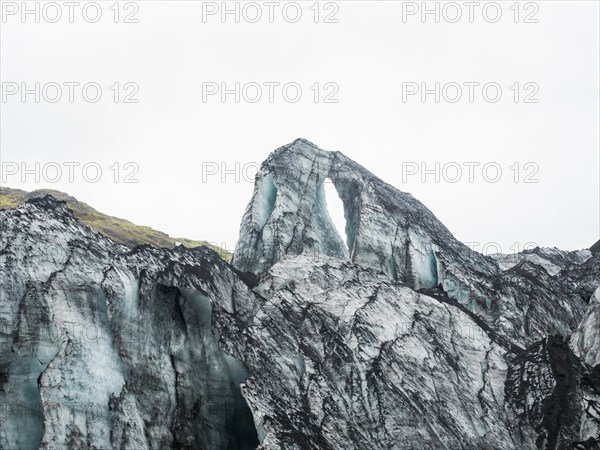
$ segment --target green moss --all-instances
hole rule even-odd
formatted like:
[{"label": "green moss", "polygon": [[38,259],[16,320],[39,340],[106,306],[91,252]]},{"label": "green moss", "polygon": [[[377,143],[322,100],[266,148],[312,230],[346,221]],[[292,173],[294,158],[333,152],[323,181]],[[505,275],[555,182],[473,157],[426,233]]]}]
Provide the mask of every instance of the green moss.
[{"label": "green moss", "polygon": [[49,194],[60,200],[65,201],[77,219],[115,242],[131,247],[144,244],[150,245],[157,248],[171,248],[177,243],[189,248],[206,246],[217,252],[223,260],[230,262],[232,254],[226,250],[203,241],[197,241],[184,238],[174,238],[162,232],[146,226],[140,226],[126,220],[104,214],[68,195],[60,191],[48,190],[40,190],[29,192],[6,188],[0,188],[0,209],[13,208],[31,198],[41,197]]},{"label": "green moss", "polygon": [[20,202],[15,198],[8,195],[4,195],[0,194],[0,209],[15,208]]}]

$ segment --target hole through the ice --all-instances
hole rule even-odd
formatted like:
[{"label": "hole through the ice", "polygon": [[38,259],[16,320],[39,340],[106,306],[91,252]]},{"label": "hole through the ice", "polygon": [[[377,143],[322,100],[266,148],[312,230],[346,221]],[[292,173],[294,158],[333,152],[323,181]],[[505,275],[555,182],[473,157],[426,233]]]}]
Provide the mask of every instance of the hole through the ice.
[{"label": "hole through the ice", "polygon": [[[329,214],[339,236],[342,238],[346,238],[346,222],[344,214],[344,205],[333,183],[328,179],[325,180],[324,187],[327,207]],[[347,249],[347,242],[346,247]]]},{"label": "hole through the ice", "polygon": [[347,228],[343,202],[335,186],[330,179],[327,178],[318,190],[315,206],[315,217],[319,234],[321,249],[323,253],[333,256],[345,258],[349,257],[346,228]]}]

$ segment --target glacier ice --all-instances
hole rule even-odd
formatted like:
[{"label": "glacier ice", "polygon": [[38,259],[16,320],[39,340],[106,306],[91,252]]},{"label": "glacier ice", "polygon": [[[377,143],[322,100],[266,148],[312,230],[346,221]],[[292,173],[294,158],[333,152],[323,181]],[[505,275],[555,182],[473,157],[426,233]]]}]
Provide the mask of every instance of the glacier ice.
[{"label": "glacier ice", "polygon": [[[64,204],[46,196],[10,210],[0,210],[0,448],[89,448],[158,449],[166,448],[289,449],[515,448],[598,448],[600,444],[600,372],[599,355],[600,254],[536,248],[511,257],[478,255],[457,241],[432,213],[410,195],[396,190],[341,154],[328,152],[302,139],[274,152],[258,173],[254,193],[244,215],[233,265],[226,264],[210,249],[122,247],[78,222]],[[330,179],[343,204],[347,247],[332,218],[326,179]]]}]

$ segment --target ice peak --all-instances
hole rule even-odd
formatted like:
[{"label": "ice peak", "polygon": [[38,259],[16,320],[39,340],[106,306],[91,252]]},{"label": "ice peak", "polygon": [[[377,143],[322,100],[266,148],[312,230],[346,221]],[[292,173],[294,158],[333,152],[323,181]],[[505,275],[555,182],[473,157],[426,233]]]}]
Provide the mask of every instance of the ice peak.
[{"label": "ice peak", "polygon": [[297,138],[291,143],[287,145],[290,146],[295,146],[302,145],[309,146],[315,149],[319,149],[319,150],[326,151],[326,150],[321,149],[315,144],[312,142],[304,138]]},{"label": "ice peak", "polygon": [[[240,235],[233,262],[234,266],[240,270],[260,275],[285,256],[309,253],[351,260],[357,264],[383,271],[393,280],[402,281],[417,289],[435,287],[442,281],[439,274],[445,272],[442,254],[466,259],[464,252],[471,252],[454,238],[426,207],[410,195],[394,188],[339,152],[329,152],[304,139],[298,139],[274,151],[263,164],[256,177],[254,193],[242,220]],[[345,222],[344,235],[340,236],[333,223],[328,208],[324,186],[326,182],[334,186],[343,204]],[[493,263],[482,258],[479,265],[492,267]],[[463,292],[462,296],[468,301],[468,294]]]}]

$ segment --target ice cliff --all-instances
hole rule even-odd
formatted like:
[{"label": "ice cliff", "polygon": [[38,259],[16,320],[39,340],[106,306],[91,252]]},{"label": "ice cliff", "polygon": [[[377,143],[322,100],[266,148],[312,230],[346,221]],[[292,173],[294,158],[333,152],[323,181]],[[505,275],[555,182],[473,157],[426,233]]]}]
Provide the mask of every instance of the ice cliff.
[{"label": "ice cliff", "polygon": [[[600,448],[600,253],[537,249],[516,255],[483,256],[457,241],[421,202],[385,183],[340,153],[323,151],[306,140],[298,140],[275,151],[262,165],[240,227],[240,239],[231,266],[207,248],[161,250],[145,246],[131,249],[112,242],[76,220],[65,204],[50,197],[32,200],[13,210],[0,210],[0,447],[8,449],[154,449],[177,448],[204,449],[547,449]],[[329,215],[323,185],[332,182],[343,201],[346,221],[345,236],[339,236]]]}]

